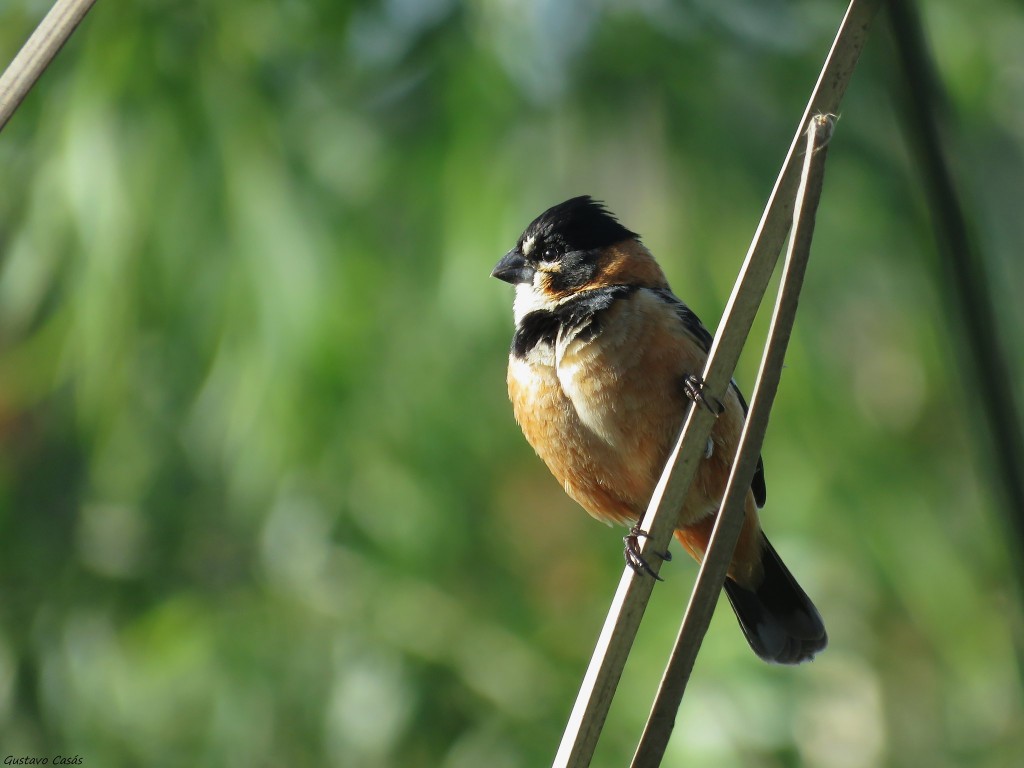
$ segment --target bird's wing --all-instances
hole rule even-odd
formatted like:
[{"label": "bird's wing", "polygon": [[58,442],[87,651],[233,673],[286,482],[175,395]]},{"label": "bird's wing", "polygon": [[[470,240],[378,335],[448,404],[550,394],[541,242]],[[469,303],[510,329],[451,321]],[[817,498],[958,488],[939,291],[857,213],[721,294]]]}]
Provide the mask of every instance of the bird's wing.
[{"label": "bird's wing", "polygon": [[[709,353],[713,339],[711,334],[692,310],[669,290],[662,290],[655,291],[660,298],[672,306],[686,332],[701,346],[705,353]],[[763,463],[760,455],[751,482],[751,488],[758,507],[763,507],[766,500],[766,487]],[[749,411],[749,407],[736,382],[732,379],[731,386],[737,396],[745,414]]]}]

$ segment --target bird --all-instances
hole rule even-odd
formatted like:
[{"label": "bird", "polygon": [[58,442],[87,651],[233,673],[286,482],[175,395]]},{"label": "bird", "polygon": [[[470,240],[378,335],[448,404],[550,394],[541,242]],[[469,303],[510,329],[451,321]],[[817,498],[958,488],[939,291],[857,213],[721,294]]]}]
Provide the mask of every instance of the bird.
[{"label": "bird", "polygon": [[[672,292],[664,272],[638,235],[621,224],[604,204],[584,194],[553,206],[533,220],[492,270],[492,276],[515,287],[514,326],[506,382],[515,418],[529,443],[568,494],[593,517],[610,524],[632,526],[626,540],[626,563],[657,577],[638,552],[639,525],[689,408],[698,403],[713,408],[718,413],[694,480],[675,520],[675,537],[698,563],[703,557],[722,499],[748,406],[734,380],[719,403],[701,393],[701,377],[713,338],[694,312]],[[795,664],[810,660],[829,642],[821,615],[762,531],[758,513],[766,501],[764,466],[760,456],[744,504],[745,517],[724,588],[745,638],[758,657],[770,663]]]}]

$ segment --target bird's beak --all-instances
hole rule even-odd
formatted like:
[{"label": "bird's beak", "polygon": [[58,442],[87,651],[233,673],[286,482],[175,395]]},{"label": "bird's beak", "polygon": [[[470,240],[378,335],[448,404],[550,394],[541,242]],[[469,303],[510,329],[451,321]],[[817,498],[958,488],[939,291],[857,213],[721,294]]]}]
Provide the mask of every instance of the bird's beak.
[{"label": "bird's beak", "polygon": [[492,271],[491,276],[511,284],[532,283],[535,269],[526,264],[524,257],[517,248],[513,248],[499,261]]}]

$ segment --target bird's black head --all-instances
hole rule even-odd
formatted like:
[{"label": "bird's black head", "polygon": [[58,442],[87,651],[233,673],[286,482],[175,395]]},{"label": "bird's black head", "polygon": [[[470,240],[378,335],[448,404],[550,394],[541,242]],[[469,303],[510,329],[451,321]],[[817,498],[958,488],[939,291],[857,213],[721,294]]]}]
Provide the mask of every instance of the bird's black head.
[{"label": "bird's black head", "polygon": [[573,251],[587,251],[602,248],[635,237],[635,233],[622,226],[603,204],[587,196],[578,196],[550,208],[539,216],[526,228],[517,245],[527,257],[543,257],[545,250],[563,254]]},{"label": "bird's black head", "polygon": [[547,272],[546,288],[553,292],[562,292],[584,285],[593,277],[598,268],[598,258],[603,249],[638,236],[623,226],[602,204],[588,196],[578,196],[550,208],[535,219],[526,229],[517,241],[516,247],[509,251],[493,270],[493,276],[513,284],[532,282],[537,271]]}]

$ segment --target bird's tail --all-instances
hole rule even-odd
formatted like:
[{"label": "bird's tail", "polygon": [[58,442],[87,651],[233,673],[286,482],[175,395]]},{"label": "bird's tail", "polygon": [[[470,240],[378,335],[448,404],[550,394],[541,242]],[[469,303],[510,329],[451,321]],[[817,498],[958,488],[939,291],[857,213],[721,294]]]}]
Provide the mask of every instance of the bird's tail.
[{"label": "bird's tail", "polygon": [[[725,585],[725,590],[746,639],[756,654],[765,661],[782,664],[796,664],[811,659],[827,646],[827,634],[819,612],[782,561],[761,530],[752,496],[748,498],[746,515]],[[675,531],[676,537],[696,560],[702,560],[714,525],[714,517],[707,517],[692,525]]]},{"label": "bird's tail", "polygon": [[755,588],[746,587],[727,577],[725,584],[725,590],[746,639],[756,654],[765,661],[782,664],[796,664],[811,659],[827,646],[827,634],[819,612],[784,564],[766,537],[762,534],[762,558],[763,578]]}]

